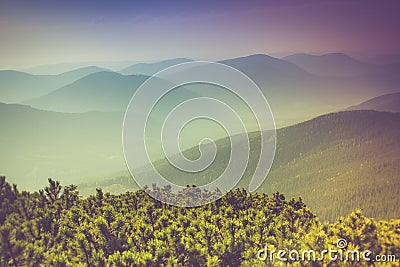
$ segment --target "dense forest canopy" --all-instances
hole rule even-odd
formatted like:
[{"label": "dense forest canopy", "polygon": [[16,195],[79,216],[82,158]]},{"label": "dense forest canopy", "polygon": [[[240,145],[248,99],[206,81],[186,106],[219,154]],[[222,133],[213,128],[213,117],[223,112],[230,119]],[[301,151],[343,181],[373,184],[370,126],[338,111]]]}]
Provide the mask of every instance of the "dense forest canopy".
[{"label": "dense forest canopy", "polygon": [[[151,198],[142,190],[116,195],[108,194],[97,188],[97,194],[82,199],[75,185],[62,187],[59,182],[49,179],[49,185],[38,192],[19,192],[16,185],[11,185],[5,181],[5,177],[0,177],[0,266],[277,266],[289,264],[296,266],[368,266],[372,262],[360,261],[333,261],[326,257],[319,261],[301,261],[293,260],[281,261],[274,257],[261,260],[259,251],[266,248],[270,251],[277,250],[315,250],[319,258],[323,249],[338,249],[338,239],[344,239],[348,244],[339,250],[344,252],[355,250],[361,251],[371,250],[371,259],[377,255],[391,256],[400,259],[400,220],[380,221],[365,217],[359,210],[339,219],[333,223],[322,223],[304,203],[301,199],[288,199],[278,192],[271,195],[261,194],[250,194],[242,189],[233,190],[217,201],[197,208],[183,208],[167,205]],[[169,194],[167,188],[153,187],[160,194]],[[398,260],[390,263],[386,262],[381,266],[398,266]],[[187,200],[191,198],[191,190],[187,190]]]}]

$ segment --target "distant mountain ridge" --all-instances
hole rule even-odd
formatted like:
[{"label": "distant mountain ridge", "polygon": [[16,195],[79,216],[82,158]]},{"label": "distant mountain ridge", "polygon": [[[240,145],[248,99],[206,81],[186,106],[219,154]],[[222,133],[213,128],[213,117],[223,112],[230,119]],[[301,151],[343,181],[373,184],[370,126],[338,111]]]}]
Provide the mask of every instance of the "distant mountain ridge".
[{"label": "distant mountain ridge", "polygon": [[331,53],[329,54],[319,55],[299,54],[295,54],[284,57],[283,60],[293,63],[310,73],[325,76],[351,76],[367,74],[379,70],[375,65],[359,61],[343,53]]},{"label": "distant mountain ridge", "polygon": [[56,111],[77,113],[91,111],[117,111],[121,112],[125,110],[128,103],[134,92],[148,77],[141,75],[133,75],[127,76],[114,72],[101,71],[91,74],[70,84],[56,90],[48,94],[35,99],[30,100],[25,103],[38,108]]},{"label": "distant mountain ridge", "polygon": [[128,75],[144,75],[151,76],[156,73],[166,68],[174,65],[192,61],[191,59],[183,58],[176,58],[174,59],[170,59],[153,63],[140,63],[132,65],[123,69],[119,71],[121,74]]},{"label": "distant mountain ridge", "polygon": [[90,66],[59,74],[60,75],[34,75],[17,71],[8,71],[6,70],[0,71],[0,101],[10,103],[17,103],[21,102],[50,93],[50,92],[75,81],[87,75],[101,71],[106,69]]},{"label": "distant mountain ridge", "polygon": [[388,94],[376,97],[368,100],[357,105],[352,106],[346,109],[349,110],[372,110],[388,112],[400,112],[400,93],[394,93],[392,94]]},{"label": "distant mountain ridge", "polygon": [[[236,68],[251,78],[260,88],[268,100],[274,114],[277,127],[283,127],[309,119],[322,114],[344,109],[361,101],[366,98],[395,91],[400,85],[400,77],[396,66],[373,66],[374,73],[365,74],[343,75],[324,76],[310,73],[297,65],[288,61],[261,54],[224,60],[219,62]],[[38,94],[21,103],[32,105],[38,108],[66,112],[82,112],[90,110],[107,111],[124,111],[128,100],[139,83],[140,79],[128,78],[121,74],[89,76],[90,74],[80,79],[52,90],[48,93],[32,91]],[[180,58],[153,63],[136,64],[132,66],[133,72],[153,73],[172,65],[190,61],[190,59]],[[356,65],[361,63],[343,54],[336,53],[323,56],[305,56],[312,58],[316,57],[319,62],[321,57],[326,66],[334,66],[336,61],[352,62]],[[109,81],[102,76],[109,76]],[[38,79],[34,75],[32,79]]]},{"label": "distant mountain ridge", "polygon": [[68,62],[51,64],[47,64],[26,68],[20,70],[18,71],[24,72],[35,75],[58,75],[63,73],[72,71],[78,69],[84,68],[90,66],[96,66],[104,70],[115,70],[120,69],[126,66],[133,65],[134,61],[129,60],[125,61],[101,61],[79,62]]},{"label": "distant mountain ridge", "polygon": [[[394,91],[400,84],[400,76],[396,75],[398,72],[395,66],[381,66],[377,67],[359,62],[343,54],[338,53],[321,56],[306,56],[323,61],[325,68],[331,71],[329,75],[311,73],[308,69],[288,61],[287,58],[280,59],[260,54],[221,61],[223,63],[238,69],[250,77],[260,88],[269,101],[272,110],[278,127],[283,127],[309,119],[327,113],[346,108],[351,105],[365,98]],[[350,62],[352,66],[361,64],[363,71],[368,71],[368,75],[363,72],[355,73],[348,73],[344,76],[335,74],[335,61],[343,62]],[[316,69],[323,69],[321,66]]]},{"label": "distant mountain ridge", "polygon": [[[252,55],[236,58],[224,60],[219,62],[230,66],[235,68],[245,73],[251,77],[249,78],[254,78],[262,73],[265,79],[273,80],[279,78],[277,79],[282,79],[282,76],[301,77],[309,75],[308,73],[296,65],[290,62],[267,55],[263,54],[256,54]],[[267,77],[264,76],[267,75]]]},{"label": "distant mountain ridge", "polygon": [[86,66],[88,67],[84,67],[68,71],[54,76],[59,76],[70,79],[72,81],[74,81],[84,77],[88,75],[93,74],[99,72],[109,72],[110,70],[105,68],[101,68],[96,66]]}]

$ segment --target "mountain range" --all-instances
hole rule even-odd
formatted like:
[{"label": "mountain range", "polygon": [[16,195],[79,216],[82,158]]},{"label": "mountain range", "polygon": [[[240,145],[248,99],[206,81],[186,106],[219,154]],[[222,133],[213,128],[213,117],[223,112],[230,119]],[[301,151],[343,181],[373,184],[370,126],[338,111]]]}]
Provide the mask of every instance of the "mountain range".
[{"label": "mountain range", "polygon": [[330,54],[320,55],[298,54],[294,54],[283,58],[284,60],[295,64],[300,67],[306,71],[317,75],[328,76],[340,76],[351,77],[351,76],[367,74],[374,72],[379,71],[379,66],[359,61],[345,54],[341,53],[332,53]]},{"label": "mountain range", "polygon": [[92,61],[84,62],[86,61],[78,62],[69,62],[50,64],[40,65],[21,69],[20,71],[35,75],[57,75],[77,69],[83,68],[89,66],[96,66],[102,69],[107,70],[119,70],[128,66],[130,66],[137,61],[126,60],[128,61]]},{"label": "mountain range", "polygon": [[[340,53],[319,56],[299,54],[280,59],[260,54],[225,60],[220,62],[238,69],[254,80],[269,101],[278,128],[276,157],[270,173],[260,190],[269,193],[280,191],[289,196],[301,197],[324,219],[331,220],[358,207],[364,208],[365,214],[378,218],[390,218],[399,217],[400,211],[392,204],[399,200],[399,126],[400,88],[399,65],[393,64],[380,65],[362,62]],[[121,128],[125,109],[136,89],[151,75],[169,66],[191,60],[179,58],[160,62],[132,65],[119,73],[96,67],[87,67],[56,75],[35,75],[14,71],[0,71],[0,102],[0,123],[1,127],[0,142],[2,153],[0,164],[0,175],[6,175],[8,180],[17,183],[22,189],[33,190],[44,187],[49,176],[61,180],[63,184],[75,183],[80,185],[81,192],[94,192],[94,187],[104,187],[106,191],[119,192],[136,188],[126,170],[121,147]],[[227,138],[217,141],[219,163],[209,170],[189,180],[201,184],[220,172],[229,157]],[[162,113],[190,97],[207,95],[213,89],[182,88],[180,93],[170,94],[161,108]],[[156,164],[163,173],[172,174],[177,183],[188,184],[188,177],[177,173],[161,158]],[[183,146],[185,155],[192,158],[198,157],[198,147],[190,148],[189,142]],[[253,157],[245,176],[239,185],[247,187],[255,161]],[[250,139],[254,148],[259,140],[257,132],[253,132]],[[216,94],[218,99],[229,101],[224,96]],[[197,133],[192,131],[190,135],[195,141]],[[157,127],[161,125],[162,119],[155,116],[159,121]],[[206,128],[211,135],[211,128]]]},{"label": "mountain range", "polygon": [[170,67],[174,65],[192,61],[191,59],[183,58],[177,58],[173,59],[170,59],[153,63],[140,63],[129,66],[119,71],[122,74],[127,75],[138,74],[150,76],[168,67]]},{"label": "mountain range", "polygon": [[[238,69],[253,79],[267,98],[274,113],[275,121],[278,127],[286,126],[330,112],[343,109],[360,102],[364,99],[398,91],[400,83],[400,77],[394,73],[398,69],[394,66],[373,66],[369,63],[362,63],[342,54],[332,54],[324,56],[310,56],[311,62],[315,61],[319,62],[321,57],[327,70],[331,70],[330,75],[310,73],[306,64],[288,62],[299,56],[295,55],[285,60],[260,54],[221,61],[223,63]],[[82,112],[91,110],[102,111],[124,111],[128,101],[137,87],[151,74],[174,64],[191,61],[187,59],[179,58],[153,63],[136,64],[121,72],[129,75],[123,75],[112,72],[97,72],[41,95],[22,102],[37,108],[62,112]],[[351,72],[346,76],[337,75],[334,70],[337,64],[337,69],[352,69],[357,68],[374,70],[366,75],[361,72]]]}]

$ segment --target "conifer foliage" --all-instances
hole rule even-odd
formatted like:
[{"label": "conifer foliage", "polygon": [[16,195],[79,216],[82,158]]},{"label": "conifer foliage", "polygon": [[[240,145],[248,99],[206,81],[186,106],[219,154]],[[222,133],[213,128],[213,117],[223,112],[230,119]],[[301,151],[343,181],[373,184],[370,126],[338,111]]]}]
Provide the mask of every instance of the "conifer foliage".
[{"label": "conifer foliage", "polygon": [[[249,194],[246,190],[238,189],[232,191],[217,201],[197,208],[183,208],[167,205],[151,198],[143,190],[116,195],[108,194],[97,188],[96,195],[85,198],[80,197],[76,186],[72,185],[62,188],[59,182],[49,179],[49,184],[45,189],[38,192],[19,192],[16,185],[12,186],[1,176],[0,184],[0,266],[276,266],[288,264],[299,266],[310,266],[311,262],[300,262],[262,261],[257,258],[258,251],[265,247],[273,249],[314,249],[318,251],[334,246],[339,238],[347,239],[351,247],[371,250],[374,254],[382,253],[400,256],[400,220],[378,221],[363,216],[360,211],[355,211],[345,218],[341,218],[332,224],[320,222],[300,199],[287,199],[281,194],[277,192],[270,196],[263,194]],[[341,266],[355,264],[347,262],[331,263],[328,258],[323,261],[313,262],[313,266]],[[171,194],[167,187],[162,189],[155,186],[150,190],[156,190],[160,194]],[[357,265],[369,265],[360,261]]]}]

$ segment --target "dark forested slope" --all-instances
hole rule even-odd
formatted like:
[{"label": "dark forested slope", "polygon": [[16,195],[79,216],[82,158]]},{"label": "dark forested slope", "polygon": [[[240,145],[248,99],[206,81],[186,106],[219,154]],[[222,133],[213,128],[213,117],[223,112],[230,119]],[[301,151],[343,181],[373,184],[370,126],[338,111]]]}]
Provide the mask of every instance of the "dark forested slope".
[{"label": "dark forested slope", "polygon": [[[385,219],[394,218],[400,218],[400,209],[397,204],[400,200],[400,137],[400,114],[371,111],[349,111],[325,115],[303,123],[277,130],[277,147],[273,166],[267,178],[259,189],[259,192],[271,193],[276,191],[283,192],[289,196],[301,196],[316,213],[320,218],[332,220],[355,209],[360,208],[369,216]],[[218,177],[226,167],[230,153],[229,139],[222,139],[217,141],[218,153],[215,161],[207,170],[194,174],[178,171],[164,160],[155,163],[159,172],[179,184],[203,184],[210,181],[211,177]],[[250,133],[250,140],[252,151],[247,171],[238,186],[247,188],[258,159],[258,154],[260,141],[258,133]],[[199,156],[199,151],[196,147],[184,152],[187,157],[194,159]]]}]

